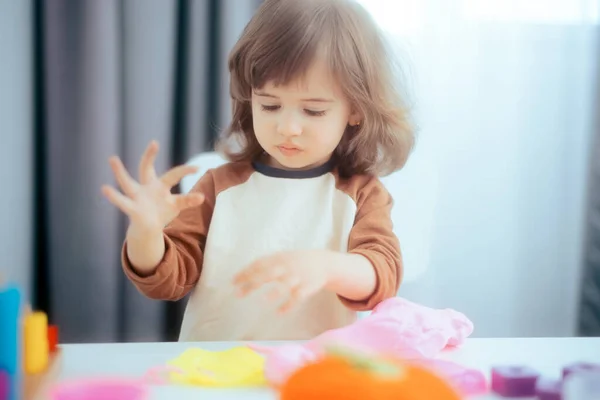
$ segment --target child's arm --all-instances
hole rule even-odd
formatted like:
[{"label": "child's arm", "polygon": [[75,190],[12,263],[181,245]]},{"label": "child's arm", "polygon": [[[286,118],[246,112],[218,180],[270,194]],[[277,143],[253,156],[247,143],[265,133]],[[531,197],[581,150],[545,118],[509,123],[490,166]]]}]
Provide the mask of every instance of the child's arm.
[{"label": "child's arm", "polygon": [[348,306],[359,311],[370,310],[382,300],[396,296],[402,277],[402,259],[399,241],[393,230],[391,211],[393,204],[393,199],[379,179],[373,177],[368,179],[356,194],[357,212],[355,222],[350,234],[349,240],[348,253],[337,253],[334,257],[336,261],[331,263],[330,277],[328,288],[338,294],[343,302]]},{"label": "child's arm", "polygon": [[287,288],[289,296],[287,301],[281,307],[282,311],[288,310],[297,302],[305,299],[324,288],[336,293],[345,305],[356,310],[370,310],[382,300],[395,296],[398,290],[402,273],[402,265],[399,242],[393,231],[391,218],[392,198],[377,178],[358,177],[353,181],[345,182],[349,186],[342,189],[356,200],[357,208],[355,222],[350,234],[348,252],[340,252],[319,249],[290,251],[277,253],[257,259],[234,277],[233,282],[240,296],[245,296],[265,284],[275,281]]},{"label": "child's arm", "polygon": [[131,267],[139,276],[147,276],[152,274],[164,256],[165,250],[165,243],[163,230],[151,231],[147,231],[133,224],[130,224],[126,236],[125,242],[127,245],[126,259],[131,263]]},{"label": "child's arm", "polygon": [[202,265],[204,244],[215,201],[215,189],[212,171],[207,172],[199,181],[189,194],[176,195],[171,193],[171,189],[178,184],[183,177],[196,171],[196,167],[185,165],[175,167],[159,177],[153,166],[158,150],[158,143],[152,141],[143,154],[139,167],[139,182],[132,178],[118,157],[111,157],[110,164],[122,192],[105,184],[102,190],[107,199],[128,216],[130,223],[122,253],[122,263],[125,273],[141,292],[151,298],[167,300],[175,300],[181,298],[192,288],[199,278]]},{"label": "child's arm", "polygon": [[203,252],[215,200],[215,190],[213,177],[210,170],[199,181],[189,193],[202,193],[205,201],[199,205],[186,209],[161,232],[137,232],[133,225],[129,229],[122,253],[122,263],[125,274],[132,281],[139,291],[148,297],[155,299],[172,301],[181,299],[195,286],[201,274],[203,259]]},{"label": "child's arm", "polygon": [[327,289],[336,293],[345,300],[354,301],[363,301],[369,297],[375,292],[378,279],[374,266],[367,258],[359,254],[336,252],[330,252],[328,256],[330,259],[329,264],[329,277],[327,285]]}]

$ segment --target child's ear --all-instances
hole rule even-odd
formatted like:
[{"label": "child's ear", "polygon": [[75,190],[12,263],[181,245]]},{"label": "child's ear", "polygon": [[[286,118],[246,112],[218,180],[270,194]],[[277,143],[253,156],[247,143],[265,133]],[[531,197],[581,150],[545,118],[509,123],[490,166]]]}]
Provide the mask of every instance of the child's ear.
[{"label": "child's ear", "polygon": [[362,121],[363,117],[361,113],[357,111],[354,111],[350,114],[349,119],[349,125],[354,126],[360,125],[361,121]]}]

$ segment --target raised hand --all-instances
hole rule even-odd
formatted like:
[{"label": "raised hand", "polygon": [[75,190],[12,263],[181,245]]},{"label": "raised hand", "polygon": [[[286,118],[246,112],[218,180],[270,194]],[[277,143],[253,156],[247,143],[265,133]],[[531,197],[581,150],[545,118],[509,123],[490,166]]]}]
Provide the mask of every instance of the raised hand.
[{"label": "raised hand", "polygon": [[177,217],[182,210],[201,204],[205,197],[200,193],[184,194],[175,195],[171,193],[171,189],[180,182],[182,178],[197,171],[196,167],[185,165],[178,166],[168,171],[162,176],[157,176],[154,166],[154,162],[158,151],[158,144],[153,140],[144,152],[139,165],[139,182],[133,179],[117,156],[111,157],[109,162],[118,183],[123,193],[108,185],[102,186],[102,191],[108,200],[122,211],[129,217],[131,225],[135,230],[143,232],[153,232],[162,231],[167,224]]}]

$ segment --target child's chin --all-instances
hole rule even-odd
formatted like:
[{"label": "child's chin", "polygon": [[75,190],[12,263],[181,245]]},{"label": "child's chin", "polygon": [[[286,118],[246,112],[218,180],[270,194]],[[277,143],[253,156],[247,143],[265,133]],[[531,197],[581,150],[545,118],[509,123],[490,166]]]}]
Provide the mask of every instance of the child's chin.
[{"label": "child's chin", "polygon": [[278,157],[274,159],[276,159],[277,163],[281,165],[282,168],[290,170],[303,170],[312,168],[313,163],[305,160],[301,160],[299,157],[296,159],[292,158]]}]

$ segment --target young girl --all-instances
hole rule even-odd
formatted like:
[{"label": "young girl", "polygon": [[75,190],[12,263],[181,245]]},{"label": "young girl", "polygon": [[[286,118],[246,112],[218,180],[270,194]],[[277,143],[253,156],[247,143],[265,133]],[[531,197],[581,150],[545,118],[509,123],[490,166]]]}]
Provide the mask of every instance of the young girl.
[{"label": "young girl", "polygon": [[265,0],[245,29],[229,58],[233,119],[219,147],[230,162],[218,168],[207,171],[188,195],[174,195],[169,191],[186,175],[194,172],[193,166],[178,166],[158,178],[152,166],[159,147],[153,141],[141,159],[139,183],[132,179],[116,156],[110,163],[123,194],[108,186],[102,189],[107,198],[131,218],[121,257],[125,273],[141,292],[152,299],[179,300],[191,291],[180,334],[182,341],[264,340],[303,340],[355,321],[357,311],[368,310],[397,293],[402,275],[401,251],[391,222],[392,199],[378,178],[403,167],[414,141],[398,91],[394,90],[392,64],[376,25],[358,4],[349,0]]}]

